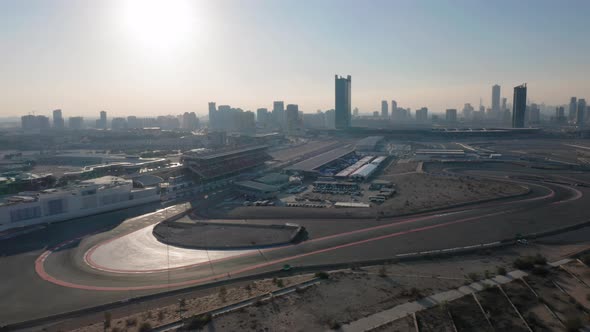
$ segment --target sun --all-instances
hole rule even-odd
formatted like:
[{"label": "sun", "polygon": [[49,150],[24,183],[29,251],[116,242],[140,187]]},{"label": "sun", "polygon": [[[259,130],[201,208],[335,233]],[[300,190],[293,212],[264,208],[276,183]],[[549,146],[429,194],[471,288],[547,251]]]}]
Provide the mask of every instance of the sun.
[{"label": "sun", "polygon": [[195,35],[196,29],[196,23],[195,10],[190,0],[121,0],[121,10],[122,16],[121,20],[126,34],[128,34],[130,38],[149,50],[154,51],[177,51],[191,42],[191,38]]}]

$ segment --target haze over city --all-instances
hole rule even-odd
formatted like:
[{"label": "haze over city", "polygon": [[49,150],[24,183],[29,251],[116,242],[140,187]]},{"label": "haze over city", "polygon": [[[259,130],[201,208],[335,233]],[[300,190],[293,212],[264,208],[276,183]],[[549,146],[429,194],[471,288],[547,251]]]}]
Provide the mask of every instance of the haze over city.
[{"label": "haze over city", "polygon": [[502,96],[512,100],[512,87],[528,82],[528,99],[532,102],[559,105],[567,104],[571,96],[588,95],[590,68],[587,63],[590,45],[587,41],[587,14],[590,9],[589,1],[378,1],[361,2],[349,1],[221,1],[157,0],[53,1],[27,0],[0,2],[0,89],[4,92],[0,102],[0,117],[18,116],[32,112],[49,115],[52,109],[62,109],[69,115],[96,116],[99,110],[106,110],[113,116],[130,114],[148,116],[194,112],[200,116],[207,115],[207,102],[212,101],[254,111],[260,107],[270,108],[274,99],[297,104],[304,113],[334,108],[332,76],[337,73],[353,75],[352,106],[367,114],[380,110],[380,101],[395,99],[400,106],[415,109],[425,106],[434,114],[449,108],[461,108],[464,103],[491,105],[489,87],[497,83],[502,86]]},{"label": "haze over city", "polygon": [[589,0],[0,0],[0,331],[84,332],[223,331],[576,332],[590,331],[590,91]]}]

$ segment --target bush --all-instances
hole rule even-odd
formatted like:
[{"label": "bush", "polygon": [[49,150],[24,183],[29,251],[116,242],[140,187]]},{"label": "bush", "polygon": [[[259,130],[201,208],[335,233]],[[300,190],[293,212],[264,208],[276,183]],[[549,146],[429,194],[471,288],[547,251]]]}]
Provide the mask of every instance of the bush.
[{"label": "bush", "polygon": [[277,279],[276,285],[281,288],[284,287],[284,283],[282,279]]},{"label": "bush", "polygon": [[127,318],[125,322],[126,322],[126,326],[128,327],[137,325],[137,318]]},{"label": "bush", "polygon": [[521,257],[523,258],[518,258],[513,262],[513,266],[518,269],[526,269],[524,270],[532,269],[534,266],[533,262],[525,257]]},{"label": "bush", "polygon": [[547,261],[545,257],[539,254],[538,254],[534,256],[524,256],[516,259],[513,264],[515,268],[521,269],[525,269],[529,270],[534,268],[533,267],[536,265],[546,265]]},{"label": "bush", "polygon": [[107,312],[104,313],[104,326],[107,328],[111,326],[111,321],[112,317],[111,313],[107,311]]},{"label": "bush", "polygon": [[474,281],[478,281],[480,279],[479,275],[475,272],[472,272],[467,275],[467,276],[470,280]]},{"label": "bush", "polygon": [[138,330],[138,332],[149,332],[153,330],[151,324],[147,322],[145,322],[141,324]]},{"label": "bush", "polygon": [[497,266],[497,274],[501,275],[505,275],[507,274],[507,270],[503,267],[499,266],[498,268]]},{"label": "bush", "polygon": [[385,265],[383,265],[379,268],[378,275],[381,277],[386,277],[387,275],[387,270]]},{"label": "bush", "polygon": [[160,310],[161,311],[158,311],[157,315],[157,319],[158,321],[162,321],[165,317],[165,315],[164,311]]},{"label": "bush", "polygon": [[532,273],[539,276],[546,276],[549,274],[549,270],[547,268],[540,266],[536,266],[532,269]]},{"label": "bush", "polygon": [[341,325],[339,322],[332,320],[331,320],[328,325],[331,330],[336,330],[340,329]]},{"label": "bush", "polygon": [[182,330],[192,331],[197,330],[203,329],[211,320],[212,318],[210,314],[205,314],[207,315],[202,315],[194,316],[190,318],[185,322],[183,327]]},{"label": "bush", "polygon": [[546,265],[547,261],[547,259],[543,256],[539,254],[536,254],[533,259],[533,263],[539,265]]},{"label": "bush", "polygon": [[226,300],[227,290],[224,285],[219,288],[219,296],[222,302],[225,302]]},{"label": "bush", "polygon": [[327,273],[323,271],[315,273],[315,277],[317,278],[324,279],[329,279],[330,277],[331,276]]},{"label": "bush", "polygon": [[590,265],[590,254],[586,254],[582,256],[581,255],[580,259],[584,264],[589,265]]}]

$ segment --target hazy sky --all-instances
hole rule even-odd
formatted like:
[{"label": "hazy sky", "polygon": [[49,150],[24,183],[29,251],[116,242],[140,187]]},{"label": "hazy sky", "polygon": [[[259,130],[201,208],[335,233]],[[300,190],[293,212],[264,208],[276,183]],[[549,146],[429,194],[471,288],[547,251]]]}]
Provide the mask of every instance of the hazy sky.
[{"label": "hazy sky", "polygon": [[334,74],[352,75],[352,103],[363,112],[378,110],[382,99],[396,99],[400,106],[415,108],[425,106],[436,112],[449,108],[461,108],[465,102],[490,104],[491,86],[495,83],[502,85],[502,96],[512,100],[512,87],[523,82],[528,82],[530,101],[554,104],[566,104],[570,96],[590,97],[590,1],[526,0],[403,1],[285,0],[201,1],[179,0],[0,0],[0,116],[22,115],[34,110],[39,114],[49,114],[52,109],[62,108],[66,117],[76,114],[95,116],[103,108],[113,115],[140,115],[175,114],[189,110],[205,115],[208,101],[254,110],[259,107],[271,107],[274,99],[296,104],[305,112],[334,108]]}]

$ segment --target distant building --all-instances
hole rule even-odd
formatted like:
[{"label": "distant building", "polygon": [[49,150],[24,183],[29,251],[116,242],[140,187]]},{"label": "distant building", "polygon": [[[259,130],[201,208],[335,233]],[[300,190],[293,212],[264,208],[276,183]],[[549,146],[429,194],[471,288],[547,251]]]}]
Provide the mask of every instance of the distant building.
[{"label": "distant building", "polygon": [[356,106],[353,110],[353,115],[354,117],[358,117],[359,115],[359,110]]},{"label": "distant building", "polygon": [[57,109],[53,111],[53,128],[58,129],[63,129],[65,126],[65,122],[62,115],[62,111],[61,109]]},{"label": "distant building", "polygon": [[335,127],[336,116],[334,108],[330,110],[327,110],[325,113],[325,124],[326,128],[330,129],[334,129]]},{"label": "distant building", "polygon": [[295,134],[299,127],[299,114],[298,105],[294,104],[288,104],[286,108],[286,118],[287,130],[288,134],[292,135]]},{"label": "distant building", "polygon": [[285,111],[284,106],[284,102],[282,101],[274,101],[273,103],[272,118],[274,124],[279,127],[282,127],[284,123],[284,115]]},{"label": "distant building", "polygon": [[503,97],[505,98],[502,98],[502,102],[501,111],[503,112],[507,110],[507,98]]},{"label": "distant building", "polygon": [[514,88],[513,104],[512,121],[512,128],[524,128],[526,105],[527,88],[526,83],[521,85]]},{"label": "distant building", "polygon": [[69,117],[68,122],[68,127],[71,129],[75,130],[79,130],[84,128],[84,121],[83,117],[78,117],[80,116],[76,117]]},{"label": "distant building", "polygon": [[446,112],[446,121],[449,122],[453,123],[457,121],[457,110],[455,109],[447,109]]},{"label": "distant building", "polygon": [[111,128],[114,130],[123,130],[127,128],[127,122],[125,118],[121,117],[116,117],[111,120]]},{"label": "distant building", "polygon": [[383,100],[381,103],[381,116],[385,118],[387,118],[389,117],[388,104],[386,100]]},{"label": "distant building", "polygon": [[416,111],[416,121],[421,122],[427,122],[428,118],[428,108],[424,107]]},{"label": "distant building", "polygon": [[463,113],[463,117],[468,120],[471,120],[473,116],[474,108],[470,103],[465,103],[462,112]]},{"label": "distant building", "polygon": [[564,107],[556,107],[556,111],[555,120],[557,123],[564,123],[566,120]]},{"label": "distant building", "polygon": [[209,125],[209,129],[217,129],[215,121],[217,109],[216,111],[216,103],[214,102],[209,102],[208,105],[208,111]]},{"label": "distant building", "polygon": [[351,77],[349,74],[346,78],[335,75],[335,127],[338,129],[345,129],[350,127],[351,123]]},{"label": "distant building", "polygon": [[497,85],[493,85],[492,90],[492,111],[497,115],[500,110],[500,91],[501,87],[500,86],[496,84]]},{"label": "distant building", "polygon": [[[305,114],[304,113],[302,118],[303,122],[303,126],[306,128],[311,128],[315,129],[322,128],[326,128],[328,127],[326,123],[326,116],[327,112],[325,113],[322,112],[318,110],[316,113]],[[329,128],[333,128],[333,125],[332,127]]]},{"label": "distant building", "polygon": [[256,122],[260,124],[265,125],[269,123],[269,113],[267,108],[258,108],[256,112]]},{"label": "distant building", "polygon": [[394,100],[392,100],[391,103],[391,111],[392,115],[394,114],[397,109],[397,102]]},{"label": "distant building", "polygon": [[540,110],[539,105],[538,105],[534,103],[530,105],[530,106],[528,114],[528,120],[530,124],[533,124],[538,125],[540,122]]},{"label": "distant building", "polygon": [[570,100],[568,116],[568,118],[570,121],[574,121],[576,119],[577,109],[577,98],[575,97],[571,97]]},{"label": "distant building", "polygon": [[195,130],[199,128],[199,120],[195,112],[185,112],[182,116],[182,123],[181,125],[182,129],[191,131]]},{"label": "distant building", "polygon": [[39,115],[38,116],[32,115],[21,116],[21,125],[22,129],[27,130],[42,130],[49,129],[50,125],[49,124],[49,118],[45,116]]},{"label": "distant building", "polygon": [[586,107],[586,103],[585,99],[581,98],[579,99],[578,100],[577,107],[576,120],[576,124],[580,129],[584,127],[585,115]]},{"label": "distant building", "polygon": [[100,113],[100,117],[96,122],[96,128],[101,129],[107,129],[107,112],[105,111],[101,111]]}]

